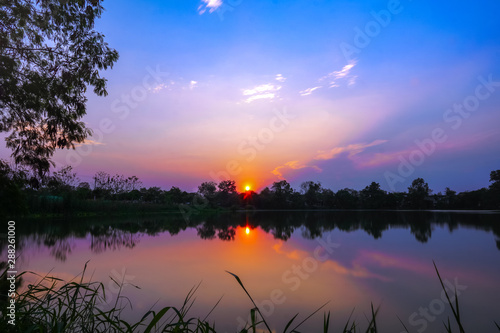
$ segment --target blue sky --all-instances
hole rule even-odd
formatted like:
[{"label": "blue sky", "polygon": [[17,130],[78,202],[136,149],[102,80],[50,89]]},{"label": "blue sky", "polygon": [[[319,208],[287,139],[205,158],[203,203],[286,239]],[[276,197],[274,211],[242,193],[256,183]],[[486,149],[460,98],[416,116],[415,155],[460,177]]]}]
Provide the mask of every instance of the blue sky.
[{"label": "blue sky", "polygon": [[[248,184],[259,190],[277,180],[286,179],[297,188],[302,181],[313,180],[335,190],[346,187],[361,189],[375,180],[386,190],[404,191],[416,177],[423,177],[436,192],[448,187],[460,191],[488,186],[489,171],[500,169],[500,83],[500,26],[498,1],[465,2],[397,1],[285,1],[213,0],[151,1],[104,1],[105,12],[95,28],[106,35],[106,41],[121,54],[113,70],[106,71],[109,95],[105,98],[89,95],[88,113],[84,120],[95,130],[94,136],[76,150],[57,152],[55,159],[59,167],[71,162],[84,181],[99,170],[137,176],[148,186],[158,185],[167,189],[174,185],[190,191],[202,182],[229,177],[236,180],[240,188]],[[454,104],[464,104],[472,111],[454,112]]]}]

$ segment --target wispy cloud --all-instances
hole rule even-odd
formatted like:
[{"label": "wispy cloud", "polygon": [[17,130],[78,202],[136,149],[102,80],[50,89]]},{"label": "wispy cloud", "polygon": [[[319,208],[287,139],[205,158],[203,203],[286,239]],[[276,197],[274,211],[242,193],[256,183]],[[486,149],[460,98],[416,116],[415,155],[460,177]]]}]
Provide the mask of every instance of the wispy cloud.
[{"label": "wispy cloud", "polygon": [[164,90],[168,91],[172,91],[176,89],[180,89],[183,90],[187,89],[192,90],[198,87],[199,86],[199,82],[194,80],[189,81],[189,83],[187,82],[182,78],[176,78],[174,82],[174,80],[169,80],[150,87],[148,89],[149,92],[155,94],[159,93]]},{"label": "wispy cloud", "polygon": [[282,86],[272,84],[271,82],[267,84],[263,84],[250,89],[244,89],[242,92],[244,96],[250,96],[244,100],[248,103],[261,99],[274,99],[276,96],[276,92],[280,90]]},{"label": "wispy cloud", "polygon": [[355,84],[356,82],[356,80],[358,76],[352,76],[350,77],[349,77],[348,81],[348,85],[350,86]]},{"label": "wispy cloud", "polygon": [[[377,167],[379,166],[400,163],[402,159],[407,158],[416,150],[420,150],[423,149],[411,142],[410,145],[397,150],[381,152],[377,152],[372,154],[365,154],[356,157],[355,162],[358,167],[363,168]],[[435,148],[437,152],[444,151],[450,152],[454,151],[477,150],[482,149],[486,143],[492,143],[492,138],[500,132],[499,130],[492,130],[483,133],[479,133],[473,136],[469,136],[462,138],[441,143],[437,146]]]},{"label": "wispy cloud", "polygon": [[329,81],[329,88],[336,87],[340,87],[339,81],[343,80],[347,80],[347,84],[350,86],[355,84],[357,76],[349,74],[358,62],[356,60],[352,60],[339,71],[334,71],[321,78],[320,77],[320,81]]},{"label": "wispy cloud", "polygon": [[245,101],[246,103],[250,103],[257,100],[262,99],[273,99],[275,98],[275,94],[273,93],[266,93],[262,94],[259,94],[248,97]]},{"label": "wispy cloud", "polygon": [[315,86],[317,87],[308,88],[299,92],[300,95],[303,96],[311,95],[312,93],[313,92],[318,89],[322,87],[320,86]]},{"label": "wispy cloud", "polygon": [[[243,95],[252,95],[260,93],[265,93],[271,91],[275,91],[276,89],[276,87],[272,84],[264,84],[255,87],[251,89],[244,89],[243,91]],[[280,88],[279,86],[278,89]]]},{"label": "wispy cloud", "polygon": [[208,9],[209,13],[213,13],[215,11],[223,4],[222,0],[202,0],[202,1],[198,8],[198,12],[200,15],[204,14]]},{"label": "wispy cloud", "polygon": [[277,167],[271,172],[278,177],[278,178],[283,179],[283,174],[284,170],[297,170],[302,169],[309,168],[316,171],[317,172],[322,172],[322,169],[314,165],[311,165],[303,164],[298,161],[291,161],[287,162],[283,165]]},{"label": "wispy cloud", "polygon": [[105,145],[104,143],[89,139],[85,139],[84,142],[75,144],[75,147],[86,145]]},{"label": "wispy cloud", "polygon": [[189,89],[192,90],[196,87],[197,87],[198,83],[197,81],[191,80],[189,85]]},{"label": "wispy cloud", "polygon": [[329,88],[340,87],[342,84],[350,86],[354,85],[356,82],[357,76],[351,74],[351,70],[354,68],[357,63],[357,60],[353,60],[346,65],[340,70],[334,71],[318,79],[317,82],[321,84],[319,85],[299,91],[300,96],[306,96],[311,95],[314,91],[323,87],[323,85],[327,85]]},{"label": "wispy cloud", "polygon": [[368,144],[364,143],[351,144],[347,146],[341,147],[336,147],[327,151],[319,151],[317,155],[313,158],[316,160],[329,160],[334,158],[343,153],[347,152],[349,157],[351,157],[363,151],[367,148],[385,143],[388,140],[376,140]]},{"label": "wispy cloud", "polygon": [[375,167],[395,163],[398,159],[399,156],[407,156],[412,150],[403,150],[399,151],[387,153],[381,153],[369,154],[366,156],[361,156],[356,159],[356,163],[358,167]]},{"label": "wispy cloud", "polygon": [[172,87],[176,85],[176,84],[177,83],[172,80],[171,80],[159,84],[153,87],[148,88],[148,89],[150,92],[155,94],[158,93],[163,90],[172,90]]},{"label": "wispy cloud", "polygon": [[283,74],[277,74],[275,80],[279,82],[285,82],[286,80],[286,78],[281,75]]}]

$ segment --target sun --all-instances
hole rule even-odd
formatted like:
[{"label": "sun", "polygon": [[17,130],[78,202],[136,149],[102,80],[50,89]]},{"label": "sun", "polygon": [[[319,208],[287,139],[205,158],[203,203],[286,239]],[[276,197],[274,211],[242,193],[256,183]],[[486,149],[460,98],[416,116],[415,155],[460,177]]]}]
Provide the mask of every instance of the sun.
[{"label": "sun", "polygon": [[246,187],[245,185],[245,190],[248,191],[250,191],[251,188],[248,184]]},{"label": "sun", "polygon": [[247,235],[250,233],[250,228],[248,227],[246,227],[245,231]]}]

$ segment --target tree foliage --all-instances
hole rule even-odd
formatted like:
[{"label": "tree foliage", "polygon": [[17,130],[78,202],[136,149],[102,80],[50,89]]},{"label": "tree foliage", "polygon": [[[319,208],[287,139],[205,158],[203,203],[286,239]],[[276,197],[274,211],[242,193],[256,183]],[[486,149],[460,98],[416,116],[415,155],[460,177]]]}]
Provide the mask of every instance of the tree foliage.
[{"label": "tree foliage", "polygon": [[387,203],[385,201],[387,193],[381,189],[380,184],[375,182],[373,182],[362,190],[360,192],[360,196],[364,207],[370,209],[385,208]]},{"label": "tree foliage", "polygon": [[[22,168],[12,169],[5,161],[0,161],[0,213],[20,213],[28,211],[32,213],[55,213],[84,212],[83,208],[90,208],[98,211],[104,207],[121,211],[120,207],[135,207],[145,212],[152,208],[159,209],[180,211],[185,219],[208,210],[231,209],[311,210],[336,209],[341,210],[376,209],[380,210],[417,209],[499,209],[499,199],[497,173],[492,173],[492,184],[487,188],[457,193],[449,188],[443,193],[433,194],[427,183],[421,178],[416,178],[406,192],[389,193],[381,189],[380,183],[373,182],[360,191],[347,188],[335,192],[327,188],[323,188],[319,182],[305,182],[301,184],[301,192],[294,190],[286,180],[278,181],[258,192],[250,191],[237,193],[235,180],[225,180],[217,184],[213,182],[203,182],[195,193],[189,193],[174,186],[169,190],[164,190],[159,187],[139,187],[142,183],[136,176],[128,177],[118,174],[114,176],[102,171],[95,173],[92,183],[80,182],[70,166],[65,167],[48,175],[38,187],[32,186],[29,172]],[[427,239],[430,233],[427,227],[415,225],[412,230],[420,241]],[[289,237],[291,231],[285,223],[275,230],[277,237]],[[316,234],[315,221],[306,221],[309,236]],[[215,230],[208,229],[199,231],[209,237],[215,237]],[[375,237],[379,237],[382,230],[376,228],[369,232]],[[218,234],[224,239],[232,237],[229,231]],[[349,230],[350,226],[345,224],[345,230]]]},{"label": "tree foliage", "polygon": [[217,184],[214,182],[203,182],[202,184],[198,186],[198,192],[206,198],[210,198],[214,196],[217,189]]},{"label": "tree foliage", "polygon": [[68,192],[72,190],[76,187],[79,182],[79,180],[75,172],[73,172],[72,166],[66,166],[53,173],[53,175],[47,179],[47,186],[51,191],[55,193]]},{"label": "tree foliage", "polygon": [[418,178],[412,181],[411,187],[408,187],[408,196],[409,204],[410,208],[423,209],[430,207],[429,197],[432,191],[430,189],[428,184],[422,178]]},{"label": "tree foliage", "polygon": [[288,208],[291,206],[292,198],[294,191],[289,183],[285,180],[281,180],[272,184],[271,189],[274,196],[273,200],[274,204],[277,208]]},{"label": "tree foliage", "polygon": [[320,200],[320,195],[322,188],[320,182],[306,181],[301,184],[301,190],[304,195],[304,198],[306,203],[308,207],[313,207],[317,206]]},{"label": "tree foliage", "polygon": [[224,180],[220,182],[218,186],[219,190],[224,193],[236,193],[236,188],[235,181],[233,180]]},{"label": "tree foliage", "polygon": [[491,171],[490,176],[490,181],[491,183],[489,187],[492,194],[492,203],[495,208],[500,209],[500,170],[494,170],[496,171]]},{"label": "tree foliage", "polygon": [[24,196],[21,190],[23,183],[16,174],[4,160],[0,160],[0,214],[3,216],[9,214],[18,213],[24,213],[27,211],[27,207]]},{"label": "tree foliage", "polygon": [[6,146],[11,149],[16,164],[26,165],[35,170],[41,179],[50,169],[50,160],[56,148],[74,148],[74,143],[82,143],[92,131],[80,120],[86,113],[86,87],[92,87],[94,92],[100,96],[107,94],[105,87],[106,80],[100,76],[100,71],[112,66],[118,58],[118,53],[109,47],[102,34],[94,30],[95,20],[101,16],[103,9],[100,0],[0,0],[0,132],[8,132]]}]

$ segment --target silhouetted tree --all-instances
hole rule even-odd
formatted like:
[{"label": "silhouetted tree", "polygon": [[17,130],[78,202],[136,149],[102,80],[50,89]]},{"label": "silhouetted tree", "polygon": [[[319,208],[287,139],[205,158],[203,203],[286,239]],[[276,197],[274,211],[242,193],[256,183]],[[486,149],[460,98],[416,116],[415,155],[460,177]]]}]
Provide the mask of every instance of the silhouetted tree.
[{"label": "silhouetted tree", "polygon": [[324,188],[322,188],[320,194],[320,206],[323,208],[334,208],[335,200],[335,194],[332,190]]},{"label": "silhouetted tree", "polygon": [[354,209],[358,208],[359,196],[357,191],[350,189],[346,188],[336,192],[335,197],[335,208],[340,209]]},{"label": "silhouetted tree", "polygon": [[311,208],[319,206],[320,201],[321,185],[319,182],[316,183],[312,181],[306,181],[301,184],[301,190],[304,196],[305,202],[307,206]]},{"label": "silhouetted tree", "polygon": [[418,178],[412,181],[411,187],[408,187],[408,207],[415,209],[424,209],[429,208],[431,203],[429,197],[432,191],[429,188],[428,184],[422,178]]},{"label": "silhouetted tree", "polygon": [[198,187],[198,192],[202,195],[208,198],[208,197],[214,196],[217,190],[217,184],[214,182],[204,182],[199,186]]},{"label": "silhouetted tree", "polygon": [[102,171],[98,171],[94,176],[93,178],[94,182],[94,186],[93,193],[97,198],[103,198],[109,196],[111,193],[111,176],[107,173]]},{"label": "silhouetted tree", "polygon": [[451,190],[448,186],[447,188],[446,186],[443,201],[444,199],[444,208],[450,209],[454,209],[458,207],[456,205],[457,201],[457,197],[456,193],[458,192]]},{"label": "silhouetted tree", "polygon": [[220,182],[218,186],[219,190],[224,193],[236,193],[236,188],[235,181],[233,180],[224,180]]},{"label": "silhouetted tree", "polygon": [[88,182],[83,182],[79,183],[76,189],[77,195],[77,197],[81,200],[91,199],[92,195],[92,191]]},{"label": "silhouetted tree", "polygon": [[272,192],[273,196],[273,201],[272,206],[275,208],[287,208],[291,207],[293,190],[291,186],[286,180],[281,180],[283,181],[274,182],[271,187]]},{"label": "silhouetted tree", "polygon": [[491,185],[490,183],[489,189],[491,194],[492,208],[499,209],[500,209],[500,170],[495,170],[497,171],[491,171],[490,175],[490,179]]},{"label": "silhouetted tree", "polygon": [[0,160],[0,215],[4,216],[16,214],[22,214],[27,212],[27,207],[25,199],[25,196],[22,192],[21,184],[16,181],[15,173],[5,161]]},{"label": "silhouetted tree", "polygon": [[6,139],[7,147],[13,150],[12,156],[17,164],[23,164],[35,170],[39,178],[45,177],[50,167],[50,160],[56,148],[74,148],[74,143],[82,143],[91,132],[80,119],[86,114],[87,88],[93,88],[94,93],[100,96],[107,94],[105,87],[106,80],[100,76],[100,71],[112,66],[118,60],[118,53],[105,43],[103,35],[94,30],[95,20],[100,17],[103,10],[100,0],[46,0],[42,1],[30,0],[18,0],[16,1],[2,1],[0,12],[0,132],[12,132]]},{"label": "silhouetted tree", "polygon": [[59,195],[68,194],[74,190],[76,185],[80,182],[76,174],[73,170],[72,166],[65,166],[58,171],[54,172],[52,176],[48,178],[47,182],[47,186],[50,192],[55,195]]},{"label": "silhouetted tree", "polygon": [[165,193],[166,200],[167,204],[172,205],[172,206],[186,203],[190,201],[188,193],[184,191],[180,190],[180,188],[173,186],[172,186],[170,190]]},{"label": "silhouetted tree", "polygon": [[386,208],[391,209],[399,209],[403,207],[405,201],[406,195],[406,193],[402,192],[388,192],[386,196]]},{"label": "silhouetted tree", "polygon": [[204,182],[199,186],[198,187],[198,193],[203,196],[210,206],[213,207],[215,204],[215,200],[217,188],[217,184],[214,182]]},{"label": "silhouetted tree", "polygon": [[483,209],[492,208],[486,203],[491,202],[491,192],[488,188],[483,188],[478,190],[472,191],[468,191],[462,192],[457,195],[457,206],[463,209]]},{"label": "silhouetted tree", "polygon": [[368,186],[367,186],[362,190],[360,191],[360,195],[361,203],[363,208],[372,209],[376,209],[385,208],[386,192],[381,189],[379,183],[373,182]]},{"label": "silhouetted tree", "polygon": [[126,189],[128,192],[136,190],[140,187],[142,183],[139,179],[139,178],[135,176],[132,176],[127,178],[127,187]]},{"label": "silhouetted tree", "polygon": [[274,195],[272,191],[267,187],[265,187],[261,192],[254,195],[254,200],[255,204],[258,208],[267,209],[275,208],[274,205],[273,198],[274,200]]},{"label": "silhouetted tree", "polygon": [[160,187],[151,187],[149,188],[142,188],[141,187],[140,192],[142,196],[142,200],[146,202],[162,203],[164,200],[163,192]]},{"label": "silhouetted tree", "polygon": [[222,180],[218,186],[219,190],[217,193],[217,202],[223,207],[236,207],[239,203],[239,197],[236,191],[236,186],[234,180]]}]

